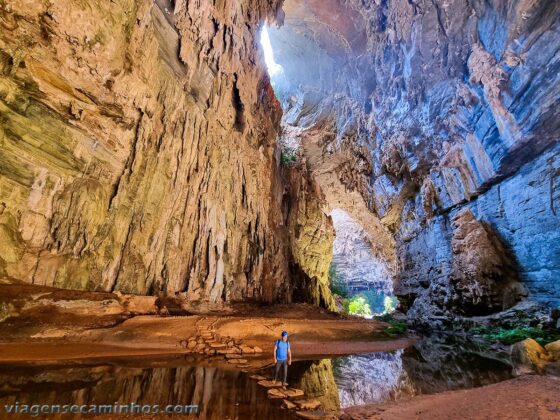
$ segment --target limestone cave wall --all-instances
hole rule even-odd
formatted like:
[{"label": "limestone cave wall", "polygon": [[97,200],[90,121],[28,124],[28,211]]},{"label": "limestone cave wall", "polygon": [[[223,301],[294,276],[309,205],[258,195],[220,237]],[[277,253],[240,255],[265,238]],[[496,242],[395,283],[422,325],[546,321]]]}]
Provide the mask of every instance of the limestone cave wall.
[{"label": "limestone cave wall", "polygon": [[283,228],[281,172],[276,158],[276,135],[282,111],[271,89],[256,38],[263,19],[274,20],[281,4],[280,0],[216,1],[119,0],[110,2],[87,0],[39,1],[2,0],[0,10],[0,276],[56,287],[148,294],[185,292],[189,299],[286,301],[291,298],[288,280],[288,250],[279,233]]},{"label": "limestone cave wall", "polygon": [[[335,162],[330,185],[340,182],[345,193],[359,192],[372,220],[377,220],[393,235],[397,264],[394,282],[404,308],[412,318],[425,318],[429,323],[457,315],[480,315],[501,310],[528,296],[537,301],[559,303],[558,277],[560,273],[559,158],[560,119],[557,104],[560,97],[560,3],[555,1],[457,0],[444,1],[416,0],[360,1],[356,0],[302,1],[285,0],[283,26],[269,30],[277,62],[284,67],[274,85],[285,110],[283,123],[301,129],[302,144],[316,144],[324,161]],[[387,234],[379,230],[371,242],[383,237]],[[390,261],[388,247],[380,252]]]}]

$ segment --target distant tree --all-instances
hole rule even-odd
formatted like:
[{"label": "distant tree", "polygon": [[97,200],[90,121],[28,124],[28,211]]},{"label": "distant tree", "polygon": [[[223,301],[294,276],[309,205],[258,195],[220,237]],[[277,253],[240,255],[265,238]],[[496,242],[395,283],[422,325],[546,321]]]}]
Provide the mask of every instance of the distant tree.
[{"label": "distant tree", "polygon": [[364,295],[357,295],[349,300],[348,309],[348,313],[352,315],[368,316],[373,314],[372,313],[371,309]]}]

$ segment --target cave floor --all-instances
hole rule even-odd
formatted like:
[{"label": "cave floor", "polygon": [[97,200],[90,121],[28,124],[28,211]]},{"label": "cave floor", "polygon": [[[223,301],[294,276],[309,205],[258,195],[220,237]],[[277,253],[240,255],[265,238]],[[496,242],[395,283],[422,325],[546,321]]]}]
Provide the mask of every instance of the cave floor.
[{"label": "cave floor", "polygon": [[[260,367],[270,362],[274,341],[282,330],[289,330],[294,360],[308,359],[313,357],[390,351],[407,347],[413,343],[413,339],[405,338],[389,339],[382,334],[387,325],[376,321],[354,320],[319,320],[232,316],[194,316],[181,317],[139,316],[127,320],[113,327],[88,329],[69,334],[67,328],[48,326],[43,334],[36,333],[34,338],[24,339],[20,337],[17,341],[0,342],[0,363],[29,362],[44,362],[58,360],[86,359],[98,358],[182,353],[193,353],[182,344],[191,337],[203,335],[204,331],[197,330],[197,325],[204,321],[213,324],[212,333],[222,342],[232,339],[250,348],[259,347],[263,352],[245,354],[249,366]],[[226,361],[222,354],[208,356],[215,359],[217,365]]]},{"label": "cave floor", "polygon": [[153,297],[126,295],[115,293],[67,290],[19,283],[0,284],[0,303],[3,309],[3,318],[0,324],[0,363],[41,362],[112,357],[119,357],[178,353],[213,359],[217,365],[228,362],[228,354],[241,354],[249,366],[261,366],[270,362],[274,342],[283,330],[289,331],[294,360],[322,356],[388,351],[409,347],[414,340],[404,337],[393,339],[383,333],[388,326],[385,322],[354,317],[346,317],[304,304],[267,305],[247,303],[220,307],[189,302],[158,300]]},{"label": "cave floor", "polygon": [[[389,324],[379,321],[342,316],[308,305],[296,304],[278,305],[242,304],[223,307],[188,306],[181,311],[173,310],[173,302],[162,303],[153,298],[109,293],[71,291],[25,284],[0,284],[0,374],[5,376],[2,401],[9,402],[20,395],[31,400],[40,398],[47,381],[56,393],[68,386],[83,387],[73,375],[84,376],[92,386],[110,381],[129,383],[129,376],[150,384],[157,384],[161,375],[170,380],[167,388],[159,390],[163,401],[179,383],[176,375],[183,374],[182,386],[191,386],[211,374],[213,386],[207,391],[212,398],[226,398],[209,418],[224,418],[223,414],[232,410],[238,418],[295,418],[295,412],[280,409],[280,401],[267,403],[266,393],[249,379],[251,374],[271,376],[273,342],[283,329],[289,331],[294,360],[290,373],[294,385],[305,388],[310,396],[320,388],[320,401],[326,410],[321,413],[306,412],[307,418],[391,419],[560,419],[560,380],[554,377],[524,376],[511,379],[510,369],[491,358],[473,358],[473,352],[460,355],[449,353],[450,349],[466,350],[459,344],[431,339],[427,343],[406,337],[390,338],[383,333]],[[384,389],[388,395],[378,395],[376,404],[368,404],[352,399],[375,394]],[[37,374],[37,391],[26,393],[34,378],[27,379],[28,371]],[[400,394],[395,401],[390,401],[395,389]],[[74,394],[61,393],[63,397],[75,400]],[[103,394],[96,396],[104,401],[110,396]],[[409,382],[402,384],[403,371]],[[424,396],[423,388],[432,390]],[[205,407],[214,406],[207,401]]]},{"label": "cave floor", "polygon": [[347,420],[429,419],[434,420],[465,419],[556,420],[560,419],[560,378],[547,376],[525,375],[513,379],[473,389],[450,391],[432,395],[421,395],[408,399],[380,404],[356,406],[345,409],[341,418]]}]

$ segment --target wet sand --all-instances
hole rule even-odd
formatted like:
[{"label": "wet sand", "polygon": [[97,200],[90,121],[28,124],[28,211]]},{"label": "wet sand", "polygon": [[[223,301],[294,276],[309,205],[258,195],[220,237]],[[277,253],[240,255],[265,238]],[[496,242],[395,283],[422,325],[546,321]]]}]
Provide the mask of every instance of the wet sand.
[{"label": "wet sand", "polygon": [[4,281],[0,286],[0,302],[6,310],[0,326],[0,363],[27,362],[40,362],[113,357],[190,353],[185,344],[189,340],[204,338],[206,348],[217,343],[228,344],[228,348],[242,345],[262,348],[262,355],[247,355],[249,359],[260,358],[270,359],[275,341],[283,330],[289,331],[294,359],[316,356],[324,356],[395,350],[409,346],[413,341],[405,338],[391,339],[383,333],[389,324],[379,321],[339,315],[311,305],[301,304],[266,305],[255,303],[240,303],[220,306],[201,302],[193,302],[177,297],[160,298],[103,292],[75,291]]},{"label": "wet sand", "polygon": [[424,395],[382,404],[357,406],[345,409],[341,418],[347,420],[392,420],[409,419],[444,420],[460,419],[469,420],[493,419],[554,420],[560,419],[560,378],[543,376],[529,375],[478,388],[456,391],[452,391],[431,395]]},{"label": "wet sand", "polygon": [[130,355],[131,356],[186,353],[180,342],[197,334],[195,326],[199,320],[214,323],[214,331],[222,336],[227,336],[251,346],[257,346],[264,350],[262,354],[248,355],[249,359],[269,359],[272,354],[274,342],[282,330],[289,330],[294,361],[317,356],[323,357],[335,355],[389,351],[410,346],[414,340],[407,338],[389,339],[382,334],[387,325],[383,322],[362,320],[332,319],[303,320],[274,318],[256,318],[239,316],[231,317],[205,317],[197,316],[175,317],[139,316],[130,319],[114,327],[106,328],[98,328],[50,339],[30,339],[0,343],[0,363],[57,361],[79,359],[88,359]]}]

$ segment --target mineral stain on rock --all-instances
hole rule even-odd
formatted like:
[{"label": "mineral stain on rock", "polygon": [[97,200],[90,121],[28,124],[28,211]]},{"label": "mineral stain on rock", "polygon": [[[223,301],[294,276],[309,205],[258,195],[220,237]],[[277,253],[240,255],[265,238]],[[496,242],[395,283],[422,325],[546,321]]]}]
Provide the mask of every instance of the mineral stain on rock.
[{"label": "mineral stain on rock", "polygon": [[[274,139],[280,110],[274,97],[262,86],[267,77],[262,66],[246,66],[263,58],[252,46],[254,34],[246,28],[272,16],[277,4],[250,13],[240,5],[231,10],[223,4],[201,8],[178,1],[175,7],[154,1],[89,4],[86,10],[78,2],[28,4],[17,2],[2,3],[2,63],[1,94],[2,140],[0,195],[2,206],[1,265],[3,274],[29,282],[60,287],[148,294],[186,292],[194,298],[215,301],[235,299],[290,300],[290,288],[286,283],[289,251],[274,232],[281,229],[282,219],[275,193],[281,182],[274,154]],[[215,26],[202,24],[213,19]]]}]

